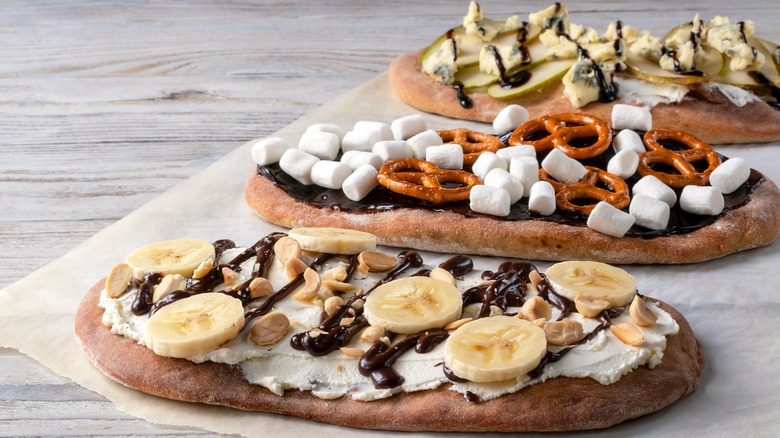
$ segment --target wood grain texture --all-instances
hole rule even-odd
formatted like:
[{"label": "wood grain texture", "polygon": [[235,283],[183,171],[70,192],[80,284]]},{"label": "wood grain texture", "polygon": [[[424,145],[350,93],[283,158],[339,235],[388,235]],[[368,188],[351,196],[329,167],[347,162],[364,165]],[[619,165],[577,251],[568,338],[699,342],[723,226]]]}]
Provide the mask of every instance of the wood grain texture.
[{"label": "wood grain texture", "polygon": [[[0,3],[0,266],[0,289],[64,254],[96,232],[217,160],[249,139],[269,135],[314,108],[384,71],[395,55],[422,47],[462,18],[468,1],[385,2],[337,1],[182,1],[178,2],[88,1],[16,1]],[[14,350],[0,349],[0,436],[214,436],[203,431],[156,426],[122,414],[105,399],[59,377]],[[603,30],[614,18],[659,33],[701,11],[704,18],[719,14],[738,19],[753,19],[760,34],[780,41],[776,1],[735,2],[621,1],[581,1],[568,5],[575,20]],[[542,9],[548,3],[512,1],[481,1],[486,14],[497,18]]]}]

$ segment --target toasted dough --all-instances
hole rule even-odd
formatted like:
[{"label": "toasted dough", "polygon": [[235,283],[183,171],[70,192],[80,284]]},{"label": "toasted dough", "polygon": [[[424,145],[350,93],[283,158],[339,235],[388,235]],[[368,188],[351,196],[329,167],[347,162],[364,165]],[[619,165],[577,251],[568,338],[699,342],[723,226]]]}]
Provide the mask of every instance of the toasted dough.
[{"label": "toasted dough", "polygon": [[134,389],[165,398],[296,416],[333,424],[360,428],[415,431],[557,431],[603,428],[662,409],[695,390],[704,364],[702,351],[689,325],[679,312],[662,302],[661,307],[675,319],[680,327],[679,333],[669,338],[662,363],[652,370],[641,367],[624,376],[615,384],[604,386],[592,379],[556,378],[484,403],[468,403],[461,394],[448,390],[445,385],[434,390],[398,394],[390,398],[371,402],[354,401],[347,397],[334,400],[323,400],[296,390],[287,391],[282,398],[260,386],[249,384],[243,376],[239,367],[209,362],[198,364],[186,360],[161,357],[131,339],[112,334],[101,322],[103,311],[98,305],[99,294],[104,284],[104,280],[93,286],[82,301],[75,318],[75,333],[85,353],[98,369],[117,382]]},{"label": "toasted dough", "polygon": [[464,253],[541,260],[595,260],[608,263],[669,264],[701,262],[771,243],[780,232],[780,191],[773,182],[764,179],[751,195],[749,202],[735,209],[727,211],[713,223],[691,233],[645,239],[638,237],[615,238],[595,231],[585,226],[574,226],[539,220],[507,221],[483,215],[466,218],[455,212],[408,208],[360,214],[323,208],[297,201],[265,177],[252,172],[246,184],[246,200],[253,210],[268,221],[286,227],[336,227],[357,229],[375,234],[380,244],[449,253]]},{"label": "toasted dough", "polygon": [[[532,119],[543,115],[567,112],[586,112],[607,121],[611,120],[612,107],[617,103],[630,103],[617,101],[610,103],[594,102],[576,110],[563,95],[563,85],[561,81],[557,81],[525,96],[508,100],[498,100],[485,93],[469,93],[474,104],[472,109],[465,109],[459,104],[455,90],[437,81],[422,71],[419,61],[420,51],[400,55],[389,66],[388,78],[397,95],[406,103],[420,110],[456,118],[491,123],[500,110],[511,104],[518,104],[527,108]],[[714,144],[766,142],[780,140],[780,112],[764,102],[752,102],[740,107],[736,106],[716,90],[695,87],[680,104],[658,104],[651,109],[654,128],[667,128],[685,131],[706,142]]]}]

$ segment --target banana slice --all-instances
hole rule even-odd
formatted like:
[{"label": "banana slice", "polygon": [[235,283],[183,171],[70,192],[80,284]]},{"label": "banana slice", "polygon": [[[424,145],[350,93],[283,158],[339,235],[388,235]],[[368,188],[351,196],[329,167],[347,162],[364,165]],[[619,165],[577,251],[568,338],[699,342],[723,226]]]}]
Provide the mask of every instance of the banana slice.
[{"label": "banana slice", "polygon": [[498,316],[478,319],[467,323],[460,327],[449,337],[445,346],[444,363],[455,375],[473,382],[490,382],[501,381],[520,377],[537,367],[546,353],[547,343],[544,330],[530,322],[516,317],[504,316]]},{"label": "banana slice", "polygon": [[187,238],[157,242],[137,249],[127,256],[126,261],[133,269],[133,273],[136,278],[142,278],[149,273],[159,273],[163,275],[179,274],[185,277],[191,277],[202,261],[215,258],[215,250],[212,244],[202,240]]},{"label": "banana slice", "polygon": [[621,268],[599,262],[585,261],[570,261],[554,264],[544,272],[558,294],[573,300],[581,294],[593,300],[606,300],[613,308],[630,304],[636,293],[636,279]]},{"label": "banana slice", "polygon": [[183,358],[209,353],[235,338],[244,326],[244,310],[240,300],[221,293],[202,293],[180,300],[163,307],[150,317],[147,324],[145,336],[145,345],[160,356]]},{"label": "banana slice", "polygon": [[364,251],[376,249],[376,236],[370,233],[353,230],[327,227],[325,228],[298,228],[290,230],[288,235],[297,241],[303,250],[323,253],[336,254],[358,254]]},{"label": "banana slice", "polygon": [[447,324],[461,317],[463,303],[460,291],[454,286],[444,281],[425,277],[409,277],[392,281],[380,286],[368,295],[364,307],[364,312],[369,323],[374,326],[379,326],[397,333],[415,333],[427,329],[443,327]]}]

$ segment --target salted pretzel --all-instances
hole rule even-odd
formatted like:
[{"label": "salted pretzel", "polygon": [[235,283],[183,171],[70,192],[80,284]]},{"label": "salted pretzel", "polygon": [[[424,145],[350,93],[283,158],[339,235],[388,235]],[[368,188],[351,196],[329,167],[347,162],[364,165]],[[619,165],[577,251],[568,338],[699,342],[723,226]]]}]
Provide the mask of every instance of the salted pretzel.
[{"label": "salted pretzel", "polygon": [[[560,183],[553,178],[543,169],[539,170],[540,179],[552,184],[556,193],[556,205],[559,210],[574,214],[589,215],[596,206],[596,201],[604,201],[619,209],[627,207],[630,203],[630,195],[627,183],[620,177],[595,167],[586,166],[587,172],[581,180],[575,183],[567,184]],[[574,202],[579,200],[584,202]],[[584,203],[588,201],[593,203]]]},{"label": "salted pretzel", "polygon": [[[508,141],[509,146],[526,145],[532,145],[536,150],[537,154],[542,154],[556,148],[572,158],[581,160],[597,156],[603,152],[611,145],[612,137],[612,132],[607,123],[593,116],[577,113],[564,113],[537,118],[529,121],[519,127],[513,132]],[[573,140],[597,137],[593,144],[583,147],[575,146],[571,144]]]},{"label": "salted pretzel", "polygon": [[487,151],[494,152],[505,147],[502,141],[498,138],[492,135],[475,131],[465,128],[460,128],[456,129],[437,131],[444,143],[455,143],[462,146],[464,154],[464,164],[468,165],[472,165],[482,153]]},{"label": "salted pretzel", "polygon": [[[476,175],[464,171],[439,169],[434,163],[412,158],[403,158],[389,161],[382,166],[377,177],[378,182],[392,191],[434,203],[443,203],[468,199],[472,186],[482,183]],[[461,185],[458,187],[442,187],[447,183],[455,183]]]},{"label": "salted pretzel", "polygon": [[[704,185],[708,183],[710,174],[721,164],[720,156],[714,151],[710,145],[682,131],[665,129],[654,129],[647,132],[644,136],[644,142],[648,151],[639,154],[639,163],[637,171],[641,176],[653,175],[670,187],[680,188],[690,185]],[[671,140],[688,148],[677,151],[668,149],[660,143],[664,140]],[[663,170],[653,169],[653,164],[661,164],[674,168],[678,173],[669,173]],[[702,166],[695,166],[696,162],[706,162],[707,167],[702,170]]]}]

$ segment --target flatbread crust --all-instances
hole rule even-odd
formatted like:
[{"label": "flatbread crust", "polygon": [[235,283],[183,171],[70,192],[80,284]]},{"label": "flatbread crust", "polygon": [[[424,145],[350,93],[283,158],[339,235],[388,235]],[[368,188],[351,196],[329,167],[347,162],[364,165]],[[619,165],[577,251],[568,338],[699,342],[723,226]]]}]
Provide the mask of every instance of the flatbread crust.
[{"label": "flatbread crust", "polygon": [[[459,104],[456,93],[453,89],[437,81],[422,71],[419,59],[421,51],[402,54],[392,62],[388,71],[388,78],[397,95],[406,103],[420,110],[450,117],[491,123],[500,110],[510,104],[518,104],[527,108],[532,119],[545,115],[569,112],[585,112],[607,121],[611,120],[612,107],[621,101],[607,103],[594,102],[576,110],[563,95],[563,85],[561,81],[556,81],[538,91],[516,99],[498,100],[485,93],[470,93],[474,106],[470,109],[465,109]],[[651,109],[654,128],[678,129],[687,132],[704,141],[713,144],[766,142],[780,140],[780,112],[764,102],[752,102],[738,108],[717,90],[695,87],[680,104],[658,104]]]},{"label": "flatbread crust", "polygon": [[113,334],[101,321],[103,309],[98,306],[99,296],[104,286],[105,278],[93,286],[83,299],[75,318],[75,334],[84,352],[100,371],[121,384],[140,391],[165,398],[282,414],[339,425],[360,428],[411,431],[534,431],[579,430],[603,428],[662,409],[695,390],[704,364],[703,353],[689,325],[680,313],[665,303],[660,304],[679,324],[681,332],[669,338],[662,363],[653,370],[641,367],[624,376],[614,385],[602,385],[591,379],[557,378],[484,403],[468,403],[461,394],[442,387],[433,390],[399,394],[390,398],[367,403],[345,397],[335,400],[318,399],[309,393],[292,390],[279,397],[262,387],[248,383],[237,366],[213,363],[196,364],[186,360],[161,357],[129,338]]},{"label": "flatbread crust", "polygon": [[652,238],[628,237],[616,238],[595,231],[584,226],[573,226],[537,220],[507,221],[484,215],[466,218],[458,213],[408,208],[360,214],[319,207],[297,201],[267,178],[253,172],[248,179],[246,186],[246,200],[253,210],[268,221],[288,228],[307,227],[335,227],[357,229],[375,234],[380,244],[448,253],[462,253],[541,260],[594,260],[616,264],[672,264],[701,262],[771,243],[780,232],[780,191],[773,182],[765,178],[750,196],[749,202],[738,208],[727,211],[713,223],[691,233]]}]

